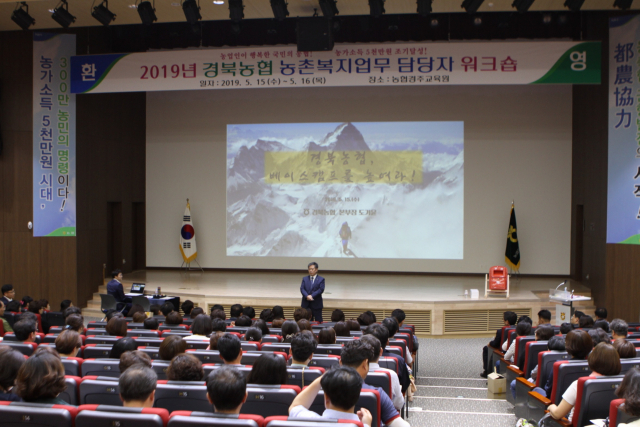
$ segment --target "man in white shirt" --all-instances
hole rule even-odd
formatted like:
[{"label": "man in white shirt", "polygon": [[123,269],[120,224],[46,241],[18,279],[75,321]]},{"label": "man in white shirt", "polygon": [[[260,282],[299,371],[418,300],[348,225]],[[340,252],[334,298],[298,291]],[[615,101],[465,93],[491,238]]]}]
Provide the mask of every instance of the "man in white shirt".
[{"label": "man in white shirt", "polygon": [[373,347],[374,353],[373,359],[369,361],[369,372],[381,371],[385,371],[389,373],[391,380],[392,401],[395,408],[400,412],[404,405],[404,401],[398,376],[396,372],[392,370],[380,367],[378,363],[379,358],[382,354],[382,349],[380,340],[373,335],[365,335],[360,339],[369,344]]},{"label": "man in white shirt", "polygon": [[[348,367],[335,367],[327,372],[320,378],[316,379],[295,398],[289,409],[289,417],[294,418],[322,418],[344,420],[362,421],[365,427],[371,427],[372,415],[366,408],[362,408],[358,413],[354,413],[355,406],[359,398],[362,387],[362,378],[355,369]],[[325,410],[322,415],[309,410],[321,387],[324,391]]]}]

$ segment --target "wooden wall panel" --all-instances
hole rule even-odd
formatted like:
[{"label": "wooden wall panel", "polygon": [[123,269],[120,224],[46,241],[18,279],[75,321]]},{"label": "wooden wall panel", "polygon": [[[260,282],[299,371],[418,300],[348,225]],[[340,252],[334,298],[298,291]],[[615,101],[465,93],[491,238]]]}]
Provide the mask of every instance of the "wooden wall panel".
[{"label": "wooden wall panel", "polygon": [[3,237],[4,255],[3,261],[4,265],[4,270],[3,283],[9,283],[13,284],[16,290],[16,298],[21,298],[26,295],[30,296],[35,299],[41,298],[43,293],[41,281],[41,257],[40,248],[42,239],[32,238],[32,232],[5,232]]},{"label": "wooden wall panel", "polygon": [[607,282],[606,291],[607,295],[609,319],[618,317],[626,320],[629,322],[638,322],[640,319],[640,246],[636,245],[612,244],[607,245]]},{"label": "wooden wall panel", "polygon": [[60,237],[39,238],[40,242],[41,258],[40,264],[41,268],[40,278],[42,285],[42,297],[47,298],[52,308],[56,311],[63,299],[70,299],[77,303],[77,299],[76,238]]}]

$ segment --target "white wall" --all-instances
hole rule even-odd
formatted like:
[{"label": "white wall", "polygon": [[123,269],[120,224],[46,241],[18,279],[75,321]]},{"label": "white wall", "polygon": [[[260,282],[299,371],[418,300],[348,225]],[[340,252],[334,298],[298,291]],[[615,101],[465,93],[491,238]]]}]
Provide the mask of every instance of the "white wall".
[{"label": "white wall", "polygon": [[300,269],[306,266],[308,259],[267,257],[226,257],[226,124],[259,123],[399,121],[464,121],[465,143],[464,260],[321,259],[322,270],[348,270],[483,273],[492,265],[503,265],[511,201],[515,200],[522,262],[521,272],[527,274],[570,274],[571,168],[571,86],[518,86],[380,87],[210,90],[147,93],[146,207],[147,217],[147,265],[151,267],[178,267],[182,262],[179,247],[179,234],[186,198],[190,198],[200,263],[203,267],[222,268]]}]

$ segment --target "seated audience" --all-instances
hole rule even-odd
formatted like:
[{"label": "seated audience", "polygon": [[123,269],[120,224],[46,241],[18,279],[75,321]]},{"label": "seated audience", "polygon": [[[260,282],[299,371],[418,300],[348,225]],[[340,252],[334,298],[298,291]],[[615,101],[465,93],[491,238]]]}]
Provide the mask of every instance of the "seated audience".
[{"label": "seated audience", "polygon": [[607,321],[608,313],[606,308],[596,308],[595,312],[596,320],[597,321]]},{"label": "seated audience", "polygon": [[168,316],[168,314],[176,310],[175,309],[175,308],[171,302],[165,302],[160,308],[161,311],[163,316]]},{"label": "seated audience", "polygon": [[42,307],[39,301],[31,301],[28,306],[27,310],[35,314],[42,315],[43,311],[44,311],[44,307]]},{"label": "seated audience", "polygon": [[[544,324],[538,327],[534,333],[536,341],[547,341],[555,335],[553,327],[549,324]],[[517,362],[518,369],[524,370],[524,365],[526,354],[524,351],[522,351]]]},{"label": "seated audience", "polygon": [[152,361],[149,355],[142,351],[138,350],[128,351],[122,354],[120,358],[119,368],[121,376],[126,370],[135,365],[141,365],[150,368],[152,367]]},{"label": "seated audience", "polygon": [[36,333],[37,327],[36,322],[28,319],[23,319],[25,320],[20,320],[13,325],[14,333],[17,341],[27,343],[36,341]]},{"label": "seated audience", "polygon": [[550,325],[551,321],[551,313],[549,310],[543,309],[538,312],[538,325],[543,325],[547,324]]},{"label": "seated audience", "polygon": [[235,335],[226,333],[218,339],[217,344],[218,351],[225,364],[232,365],[240,365],[242,357],[242,352],[240,339]]},{"label": "seated audience", "polygon": [[109,358],[114,359],[120,359],[123,353],[130,351],[137,350],[138,346],[137,342],[132,338],[128,337],[124,337],[116,341],[113,346],[111,350]]},{"label": "seated audience", "polygon": [[185,300],[182,304],[181,307],[185,317],[190,317],[192,311],[195,305],[194,305],[193,301],[189,300]]},{"label": "seated audience", "polygon": [[[562,336],[552,336],[548,341],[547,345],[547,349],[552,352],[566,352],[565,343],[565,338]],[[538,368],[537,364],[531,372],[531,376],[528,380],[530,383],[535,383],[537,379]]]},{"label": "seated audience", "polygon": [[15,389],[16,394],[22,398],[25,402],[45,404],[52,404],[66,405],[68,404],[57,396],[66,389],[64,367],[60,359],[54,350],[44,347],[39,349],[30,357],[26,360],[18,372]]},{"label": "seated audience", "polygon": [[230,307],[230,320],[235,320],[241,316],[243,312],[243,306],[239,304],[235,304]]},{"label": "seated audience", "polygon": [[173,381],[202,381],[204,377],[204,372],[202,364],[200,360],[191,354],[184,353],[178,355],[173,358],[167,371],[167,379]]},{"label": "seated audience", "polygon": [[133,304],[127,315],[129,317],[133,317],[135,313],[140,313],[145,314],[144,308],[141,305],[137,304]]},{"label": "seated audience", "polygon": [[153,317],[149,318],[148,318],[143,321],[144,329],[149,330],[158,330],[159,326],[159,323],[157,318]]},{"label": "seated audience", "polygon": [[579,321],[581,317],[585,315],[584,313],[578,310],[575,310],[573,315],[570,320],[570,322],[573,326],[575,329],[575,327],[579,327]]},{"label": "seated audience", "polygon": [[270,385],[279,385],[286,384],[288,379],[286,363],[283,357],[273,354],[263,354],[255,361],[251,371],[247,379],[247,383],[251,384]]},{"label": "seated audience", "polygon": [[14,387],[18,373],[25,361],[24,356],[16,350],[7,346],[0,346],[0,401],[23,401],[18,395],[14,393]]},{"label": "seated audience", "polygon": [[[487,366],[488,362],[489,348],[498,349],[502,348],[502,343],[506,337],[502,337],[502,328],[497,329],[494,339],[488,343],[488,345],[483,347],[483,351],[482,355],[483,359],[483,372],[479,375],[483,378],[487,378],[488,374],[488,369],[494,369]],[[503,314],[503,326],[512,326],[516,324],[517,318],[517,314],[512,311],[505,311]]]},{"label": "seated audience", "polygon": [[270,331],[265,321],[261,319],[258,319],[253,322],[252,327],[258,328],[261,332],[263,336],[269,335]]},{"label": "seated audience", "polygon": [[308,331],[312,331],[312,328],[310,322],[306,319],[302,319],[297,322],[298,327],[300,331],[306,330]]},{"label": "seated audience", "polygon": [[[621,370],[620,357],[614,347],[610,344],[604,343],[599,343],[588,356],[588,364],[591,371],[590,376],[607,376],[618,375]],[[576,401],[578,380],[575,380],[564,393],[562,396],[562,400],[559,405],[549,405],[548,410],[553,418],[560,419],[566,415],[570,423],[572,421],[573,411]]]},{"label": "seated audience", "polygon": [[48,300],[46,299],[40,299],[39,302],[40,306],[43,308],[44,312],[50,312],[51,310],[51,308]]},{"label": "seated audience", "polygon": [[336,337],[350,337],[350,331],[349,327],[346,322],[342,321],[338,321],[333,327]]},{"label": "seated audience", "polygon": [[[401,309],[394,309],[392,313],[392,317],[394,317],[398,323],[400,329],[402,327],[406,318],[406,316],[405,312]],[[416,336],[412,334],[413,344],[413,353],[411,354],[415,355],[419,347],[419,342]],[[374,322],[375,320],[375,314],[374,316]]]},{"label": "seated audience", "polygon": [[18,313],[22,312],[20,302],[16,300],[14,300],[7,303],[6,304],[6,311],[8,311],[14,313]]},{"label": "seated audience", "polygon": [[[392,353],[386,350],[388,343],[388,338],[385,342],[384,338],[384,332],[377,330],[381,327],[387,329],[387,337],[393,336],[387,327],[397,326],[397,323],[394,318],[388,318],[383,321],[383,324],[371,324],[365,331],[365,333],[373,335],[380,340],[383,351],[382,356],[395,358],[398,365],[398,375],[403,393],[405,393],[411,382],[408,368],[403,357],[394,353]],[[391,319],[388,322],[387,319]]]},{"label": "seated audience", "polygon": [[170,361],[179,354],[185,353],[187,348],[187,342],[182,339],[182,337],[175,335],[170,335],[165,338],[160,345],[159,350],[159,356],[160,360]]},{"label": "seated audience", "polygon": [[286,320],[282,325],[281,330],[281,334],[284,343],[290,343],[294,335],[300,331],[298,325],[295,321],[290,320]]},{"label": "seated audience", "polygon": [[274,320],[279,319],[285,319],[284,314],[283,308],[281,306],[277,305],[273,307],[272,312],[273,318]]},{"label": "seated audience", "polygon": [[182,316],[177,312],[173,311],[166,316],[164,324],[166,325],[173,326],[177,326],[182,324],[183,320]]},{"label": "seated audience", "polygon": [[150,312],[151,312],[153,316],[162,316],[161,309],[160,305],[154,304],[150,306]]},{"label": "seated audience", "polygon": [[238,327],[250,327],[252,324],[252,319],[247,316],[243,314],[235,320],[235,326]]},{"label": "seated audience", "polygon": [[326,327],[321,330],[318,335],[318,343],[321,344],[336,344],[336,333],[334,329],[330,327]]},{"label": "seated audience", "polygon": [[201,307],[196,307],[192,309],[191,314],[191,318],[193,319],[199,315],[201,314],[205,314],[204,311],[205,310]]},{"label": "seated audience", "polygon": [[215,304],[211,306],[211,311],[216,310],[220,310],[224,311],[224,307],[222,305],[218,304]]},{"label": "seated audience", "polygon": [[124,407],[128,407],[149,408],[153,407],[157,382],[157,374],[150,368],[142,364],[138,365],[133,365],[119,376],[119,390],[121,399]]},{"label": "seated audience", "polygon": [[294,311],[294,318],[295,322],[297,322],[302,319],[306,319],[307,318],[307,314],[306,309],[299,307]]},{"label": "seated audience", "polygon": [[193,335],[185,337],[186,340],[190,340],[209,341],[209,336],[213,330],[212,322],[210,316],[203,314],[198,314],[194,319],[191,326],[191,331]]},{"label": "seated audience", "polygon": [[225,333],[225,332],[218,331],[214,331],[211,335],[209,343],[207,350],[218,350],[217,344],[220,337],[226,334]]},{"label": "seated audience", "polygon": [[362,328],[361,327],[357,320],[353,319],[351,319],[346,321],[347,325],[348,326],[350,331],[361,331]]},{"label": "seated audience", "polygon": [[215,414],[239,414],[243,403],[247,400],[246,382],[244,375],[236,369],[231,366],[223,366],[212,371],[207,380],[207,397],[209,401],[213,406]]},{"label": "seated audience", "polygon": [[[376,314],[369,310],[364,312],[365,314],[369,315],[372,320],[372,323],[376,323],[377,321]],[[400,324],[400,321],[397,322]],[[391,316],[394,317],[395,319],[395,316]]]},{"label": "seated audience", "polygon": [[266,323],[272,322],[274,318],[272,310],[268,308],[265,309],[260,312],[260,319],[264,321]]},{"label": "seated audience", "polygon": [[628,323],[621,319],[613,319],[610,323],[610,327],[612,335],[612,340],[621,339],[626,339],[628,332]]},{"label": "seated audience", "polygon": [[146,313],[137,312],[133,314],[132,318],[132,322],[135,323],[143,323],[147,318],[147,317]]},{"label": "seated audience", "polygon": [[251,327],[246,332],[244,338],[245,341],[259,342],[259,344],[262,340],[262,333],[259,328]]},{"label": "seated audience", "polygon": [[[640,370],[638,367],[634,367],[627,372],[621,383],[615,391],[616,396],[625,400],[624,404],[619,408],[624,412],[633,417],[640,417]],[[636,427],[640,426],[640,419],[627,423],[620,423],[615,427]]]},{"label": "seated audience", "polygon": [[279,319],[274,319],[272,322],[272,328],[281,328],[286,319],[282,318],[277,318]]},{"label": "seated audience", "polygon": [[[382,325],[386,327],[389,331],[389,339],[393,339],[393,337],[397,334],[399,330],[399,326],[397,320],[393,317],[387,317],[382,321]],[[412,356],[410,352],[406,352],[406,364],[411,366],[413,362]]]},{"label": "seated audience", "polygon": [[[358,413],[354,413],[356,403],[360,397],[360,392],[363,387],[362,378],[355,369],[343,366],[331,369],[296,396],[289,409],[289,417],[294,418],[322,418],[361,421],[365,427],[371,427],[372,421],[372,415],[366,408],[362,408]],[[321,416],[309,409],[321,388],[324,392],[325,410]],[[409,425],[404,421],[404,425]]]},{"label": "seated audience", "polygon": [[65,318],[66,329],[75,331],[82,335],[85,332],[84,323],[84,317],[79,314],[71,314]]},{"label": "seated audience", "polygon": [[[291,345],[289,353],[292,358],[291,367],[306,367],[310,362],[317,347],[317,343],[312,332],[306,331],[302,331],[294,336],[291,341]],[[330,327],[325,329],[331,329]]]},{"label": "seated audience", "polygon": [[599,328],[595,329],[589,329],[588,332],[592,339],[594,347],[601,342],[603,342],[610,343],[610,339],[608,334],[603,330]]},{"label": "seated audience", "polygon": [[127,337],[127,320],[123,317],[115,317],[108,321],[105,329],[108,335],[122,337]]},{"label": "seated audience", "polygon": [[75,357],[82,345],[82,341],[79,333],[70,329],[68,329],[63,331],[56,337],[55,342],[55,346],[56,350],[61,357]]},{"label": "seated audience", "polygon": [[593,328],[594,326],[594,321],[592,317],[588,315],[584,314],[586,315],[581,316],[579,322],[579,327],[583,329],[588,328]]},{"label": "seated audience", "polygon": [[60,312],[64,312],[68,308],[73,306],[73,304],[71,300],[66,299],[62,301],[60,307]]},{"label": "seated audience", "polygon": [[220,309],[213,309],[210,316],[212,320],[216,319],[224,321],[225,319],[226,321],[226,315],[224,311]]},{"label": "seated audience", "polygon": [[[382,353],[381,341],[373,335],[367,334],[362,337],[361,340],[369,344],[373,349],[373,356],[369,363],[369,372],[382,371],[386,371],[390,375],[391,381],[391,388],[392,396],[391,396],[394,407],[399,411],[401,410],[404,405],[404,399],[398,377],[397,373],[393,370],[382,368],[378,365],[379,358]],[[382,328],[378,330],[385,330]]]},{"label": "seated audience", "polygon": [[[516,325],[516,336],[518,337],[531,335],[532,329],[531,324],[525,321],[522,321]],[[513,339],[508,349],[504,355],[504,359],[509,362],[514,362],[516,342],[516,339]]]},{"label": "seated audience", "polygon": [[562,335],[566,335],[567,334],[572,330],[573,330],[572,324],[568,322],[567,322],[560,324],[560,332]]},{"label": "seated audience", "polygon": [[613,346],[618,353],[620,358],[623,359],[636,358],[637,354],[636,349],[632,342],[625,339],[618,339],[613,341]]},{"label": "seated audience", "polygon": [[0,319],[2,323],[3,329],[5,333],[9,332],[13,332],[13,330],[9,323],[4,317],[4,315],[6,308],[5,304],[0,300]]},{"label": "seated audience", "polygon": [[340,322],[344,322],[345,320],[345,316],[343,311],[339,309],[336,309],[332,312],[331,317],[331,322],[336,322],[334,323]]},{"label": "seated audience", "polygon": [[609,333],[610,331],[609,324],[610,323],[605,320],[596,320],[594,323],[593,329],[594,328],[599,328],[603,330],[604,332]]},{"label": "seated audience", "polygon": [[243,307],[243,314],[250,318],[250,319],[254,319],[255,317],[255,310],[254,308],[250,306],[245,306],[247,307]]},{"label": "seated audience", "polygon": [[1,294],[2,292],[2,297],[0,297],[0,301],[1,301],[6,305],[7,305],[15,299],[15,290],[12,284],[6,284],[1,287],[0,290]]},{"label": "seated audience", "polygon": [[357,322],[358,322],[360,326],[368,326],[373,323],[374,323],[373,318],[366,312],[362,314],[357,318]]},{"label": "seated audience", "polygon": [[30,303],[34,301],[30,296],[24,296],[20,301],[20,303],[22,307],[22,311],[29,311],[29,307]]},{"label": "seated audience", "polygon": [[81,309],[72,305],[64,310],[63,312],[63,316],[65,319],[71,315],[75,314],[80,315],[82,315]]}]

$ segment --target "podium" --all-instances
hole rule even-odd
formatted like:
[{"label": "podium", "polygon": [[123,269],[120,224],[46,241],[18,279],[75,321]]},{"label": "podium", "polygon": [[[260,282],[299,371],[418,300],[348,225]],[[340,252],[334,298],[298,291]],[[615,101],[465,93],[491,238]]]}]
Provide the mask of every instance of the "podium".
[{"label": "podium", "polygon": [[582,301],[591,301],[590,297],[575,295],[571,292],[565,290],[549,289],[549,300],[556,303],[556,326],[566,322],[570,322],[573,306],[573,302]]}]

